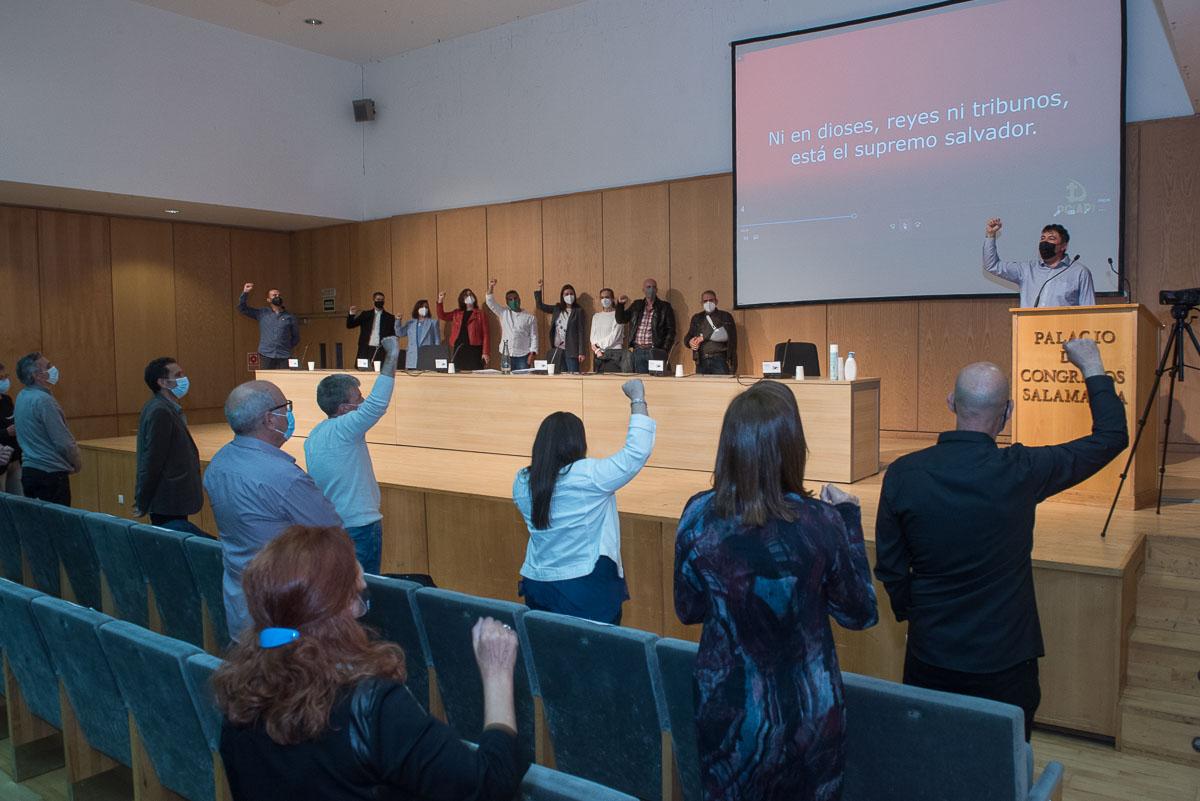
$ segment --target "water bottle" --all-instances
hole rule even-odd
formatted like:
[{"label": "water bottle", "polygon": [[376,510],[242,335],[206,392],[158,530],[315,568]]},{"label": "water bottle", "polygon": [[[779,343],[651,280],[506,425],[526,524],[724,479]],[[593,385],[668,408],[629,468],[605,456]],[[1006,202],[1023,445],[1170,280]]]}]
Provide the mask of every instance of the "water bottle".
[{"label": "water bottle", "polygon": [[829,380],[839,380],[838,368],[839,354],[838,346],[835,342],[829,345]]},{"label": "water bottle", "polygon": [[855,352],[850,351],[846,359],[844,380],[851,381],[855,380],[857,376],[857,365],[855,357]]},{"label": "water bottle", "polygon": [[511,362],[509,350],[508,341],[504,340],[501,345],[500,358],[500,365],[501,373],[505,375],[511,374]]}]

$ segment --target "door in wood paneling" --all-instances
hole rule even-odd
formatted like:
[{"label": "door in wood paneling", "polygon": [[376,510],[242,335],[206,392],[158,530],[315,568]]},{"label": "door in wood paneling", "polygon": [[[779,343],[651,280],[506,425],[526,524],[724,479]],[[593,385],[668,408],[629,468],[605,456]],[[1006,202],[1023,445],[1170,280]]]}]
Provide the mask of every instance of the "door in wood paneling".
[{"label": "door in wood paneling", "polygon": [[[533,296],[538,280],[543,276],[542,251],[542,201],[528,201],[487,207],[487,257],[489,281],[494,278],[498,281],[495,291],[496,301],[503,306],[506,292],[511,289],[519,293],[523,308],[538,317]],[[493,342],[493,356],[499,356],[501,333],[498,317],[488,312]],[[539,346],[545,351],[545,341],[541,340]]]},{"label": "door in wood paneling", "polygon": [[114,217],[110,223],[117,408],[119,414],[136,414],[151,395],[144,382],[144,371],[148,361],[161,356],[178,357],[176,319],[177,302],[174,279],[172,227],[171,223]]},{"label": "door in wood paneling", "polygon": [[918,431],[938,432],[954,428],[954,418],[946,405],[946,396],[952,391],[957,374],[967,364],[983,361],[993,362],[1008,376],[1011,372],[1012,321],[1009,310],[1011,302],[1005,299],[923,301],[919,302],[918,413]]},{"label": "door in wood paneling", "polygon": [[859,377],[877,377],[881,378],[880,427],[886,430],[913,431],[917,429],[917,382],[918,370],[917,347],[918,301],[893,302],[883,303],[844,303],[828,305],[828,342],[839,344],[839,355],[844,357],[851,351],[856,352]]},{"label": "door in wood paneling", "polygon": [[356,305],[362,308],[370,308],[372,292],[380,291],[387,295],[392,284],[390,220],[385,219],[355,224],[350,227],[350,297],[338,305],[339,310],[345,310],[350,305]]},{"label": "door in wood paneling", "polygon": [[257,352],[259,340],[258,322],[236,312],[236,306],[244,283],[251,282],[255,284],[247,303],[254,308],[267,306],[266,295],[270,289],[280,289],[285,305],[290,307],[293,284],[290,274],[290,239],[287,233],[233,229],[230,234],[230,248],[232,272],[228,304],[235,310],[233,332],[233,359],[238,383],[251,379],[254,375],[246,369],[247,354]]},{"label": "door in wood paneling", "polygon": [[[335,293],[335,310],[344,313],[350,305],[365,305],[351,297],[351,225],[341,225],[312,230],[311,269],[309,275],[310,293],[312,298],[311,305],[303,310],[313,312],[323,312],[322,289],[333,289]],[[382,291],[388,293],[390,287],[384,287]]]},{"label": "door in wood paneling", "polygon": [[[543,200],[543,272],[545,280],[545,303],[557,302],[562,285],[569,282],[592,303],[586,328],[590,333],[590,315],[598,302],[599,290],[605,286],[603,270],[603,203],[601,193],[584,193]],[[551,315],[539,313],[539,336],[543,342],[549,343],[549,322]],[[549,349],[544,345],[541,349],[545,352]]]},{"label": "door in wood paneling", "polygon": [[185,409],[221,407],[235,383],[247,380],[242,353],[242,365],[231,359],[236,296],[231,303],[229,292],[231,278],[230,229],[222,227],[174,223],[174,279],[177,337],[176,357],[190,379],[189,393],[184,402]]},{"label": "door in wood paneling", "polygon": [[[468,288],[474,292],[478,302],[482,303],[486,289],[487,271],[487,231],[485,207],[473,207],[446,212],[436,214],[437,230],[438,290],[446,293],[445,308],[448,313],[457,307],[457,299],[460,292]],[[449,336],[449,323],[443,327],[443,339]],[[432,305],[436,307],[436,297],[430,299]]]},{"label": "door in wood paneling", "polygon": [[436,302],[437,284],[437,226],[435,213],[391,217],[393,296],[392,305],[398,318],[409,319],[414,305],[420,299],[427,299],[432,306]]},{"label": "door in wood paneling", "polygon": [[43,349],[50,360],[61,369],[61,381],[54,393],[68,417],[114,415],[116,410],[112,279],[110,262],[109,217],[42,210],[38,212],[38,226],[41,309]]},{"label": "door in wood paneling", "polygon": [[[743,333],[743,316],[740,311],[733,311],[732,253],[731,245],[732,207],[732,185],[730,176],[674,182],[669,185],[670,207],[670,272],[671,300],[678,318],[681,361],[689,373],[694,371],[695,364],[684,340],[692,315],[702,311],[700,296],[706,289],[717,293],[719,307],[733,313],[739,334]],[[739,364],[739,372],[747,368]]]},{"label": "door in wood paneling", "polygon": [[19,357],[42,348],[41,326],[37,214],[36,210],[14,207],[0,207],[0,295],[4,300],[5,313],[0,314],[0,362],[7,367],[13,386],[10,395],[14,396],[21,383],[15,378],[15,367]]},{"label": "door in wood paneling", "polygon": [[620,296],[623,292],[633,299],[642,296],[642,283],[647,276],[657,279],[660,295],[675,305],[679,298],[672,293],[669,265],[669,193],[667,184],[661,183],[603,191],[603,238],[604,282]]}]

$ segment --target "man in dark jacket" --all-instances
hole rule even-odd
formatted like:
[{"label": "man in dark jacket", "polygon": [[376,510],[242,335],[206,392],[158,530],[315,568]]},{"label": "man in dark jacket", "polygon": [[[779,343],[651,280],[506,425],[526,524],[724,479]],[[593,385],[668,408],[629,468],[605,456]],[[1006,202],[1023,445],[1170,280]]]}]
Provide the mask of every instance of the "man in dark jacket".
[{"label": "man in dark jacket", "polygon": [[171,357],[161,357],[150,362],[144,370],[144,380],[152,395],[141,411],[137,439],[137,466],[134,515],[138,517],[148,514],[153,525],[198,532],[188,521],[188,516],[199,512],[204,504],[198,451],[190,432],[180,402],[189,389],[189,380],[177,362]]},{"label": "man in dark jacket", "polygon": [[346,329],[360,328],[356,359],[379,360],[383,352],[379,346],[381,339],[392,335],[395,330],[395,318],[393,314],[384,310],[385,296],[383,292],[374,292],[373,297],[373,308],[359,312],[358,306],[351,306],[346,320]]},{"label": "man in dark jacket", "polygon": [[632,352],[634,373],[649,373],[649,359],[664,360],[664,369],[676,340],[676,319],[670,303],[658,297],[657,280],[648,277],[643,284],[644,299],[636,300],[627,310],[628,296],[621,295],[615,308],[616,322],[623,324],[633,322],[628,328],[630,335],[630,348]]},{"label": "man in dark jacket", "polygon": [[1093,423],[1091,434],[1064,444],[1040,447],[998,447],[994,439],[1007,423],[1012,409],[1007,378],[995,364],[977,363],[962,369],[948,403],[957,418],[957,430],[940,434],[937,445],[904,456],[890,466],[884,479],[876,521],[876,576],[885,586],[898,621],[909,620],[904,683],[1019,705],[1024,710],[1026,740],[1040,699],[1038,660],[1045,653],[1035,597],[1031,557],[1036,504],[1094,475],[1127,447],[1128,437],[1124,405],[1115,393],[1113,379],[1106,375],[1095,340],[1075,339],[1063,345],[1067,358],[1084,375]]},{"label": "man in dark jacket", "polygon": [[737,375],[737,342],[735,321],[730,313],[717,307],[718,300],[714,291],[706,290],[701,297],[702,311],[692,316],[688,332],[685,340],[697,364],[697,373],[702,374]]}]

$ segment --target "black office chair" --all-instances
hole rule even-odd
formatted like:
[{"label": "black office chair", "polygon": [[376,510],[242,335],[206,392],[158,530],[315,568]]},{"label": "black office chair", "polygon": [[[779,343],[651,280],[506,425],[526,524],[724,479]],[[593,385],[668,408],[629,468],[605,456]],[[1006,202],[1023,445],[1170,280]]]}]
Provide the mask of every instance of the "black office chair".
[{"label": "black office chair", "polygon": [[781,374],[785,377],[794,376],[797,365],[803,367],[805,378],[820,378],[819,356],[817,346],[810,342],[803,342],[789,341],[776,344],[774,351],[774,360],[781,362]]}]

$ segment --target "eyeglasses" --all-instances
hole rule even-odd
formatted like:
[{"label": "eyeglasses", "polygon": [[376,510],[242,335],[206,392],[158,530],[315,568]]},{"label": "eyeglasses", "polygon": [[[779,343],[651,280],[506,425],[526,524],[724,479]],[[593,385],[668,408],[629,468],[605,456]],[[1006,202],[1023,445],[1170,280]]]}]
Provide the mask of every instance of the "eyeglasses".
[{"label": "eyeglasses", "polygon": [[274,412],[280,409],[285,409],[289,412],[293,411],[293,402],[290,400],[286,400],[285,403],[279,405],[271,408],[269,411]]}]

